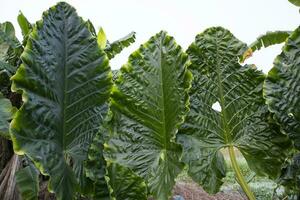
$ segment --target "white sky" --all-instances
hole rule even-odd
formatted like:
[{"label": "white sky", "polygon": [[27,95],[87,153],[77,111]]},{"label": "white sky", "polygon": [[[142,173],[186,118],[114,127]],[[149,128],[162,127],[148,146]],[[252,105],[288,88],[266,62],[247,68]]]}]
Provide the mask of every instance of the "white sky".
[{"label": "white sky", "polygon": [[[300,15],[297,8],[286,0],[105,0],[67,0],[67,2],[74,6],[79,14],[85,19],[90,19],[96,28],[103,27],[109,40],[112,41],[124,36],[134,30],[137,34],[136,42],[111,61],[112,69],[119,69],[127,60],[129,54],[138,48],[140,44],[144,43],[153,35],[161,30],[165,30],[176,39],[176,40],[185,50],[193,40],[197,34],[212,26],[222,26],[230,30],[239,39],[249,44],[256,39],[256,37],[268,31],[283,30],[294,30],[299,24]],[[18,37],[22,37],[16,19],[20,9],[30,22],[34,22],[40,19],[43,12],[59,1],[53,0],[0,0],[0,22],[11,21],[15,26]],[[256,64],[258,68],[266,72],[272,67],[272,63],[276,55],[280,53],[281,45],[277,45],[273,47],[261,50],[246,62]]]}]

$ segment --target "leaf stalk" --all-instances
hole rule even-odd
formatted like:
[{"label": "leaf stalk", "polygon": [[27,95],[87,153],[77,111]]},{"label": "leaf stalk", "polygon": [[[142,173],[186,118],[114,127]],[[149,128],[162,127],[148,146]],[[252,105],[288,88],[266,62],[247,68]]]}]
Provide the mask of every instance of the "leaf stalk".
[{"label": "leaf stalk", "polygon": [[236,159],[236,156],[234,150],[234,148],[231,144],[228,148],[230,158],[233,170],[234,170],[236,177],[238,181],[238,182],[247,196],[249,200],[254,200],[256,199],[249,186],[243,176],[240,169]]}]

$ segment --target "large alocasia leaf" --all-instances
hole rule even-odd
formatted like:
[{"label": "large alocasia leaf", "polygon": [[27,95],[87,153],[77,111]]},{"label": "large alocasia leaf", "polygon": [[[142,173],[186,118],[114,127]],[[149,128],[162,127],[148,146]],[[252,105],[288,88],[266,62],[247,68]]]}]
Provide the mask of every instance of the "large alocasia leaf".
[{"label": "large alocasia leaf", "polygon": [[[177,134],[178,140],[184,147],[184,154],[183,159],[189,166],[189,174],[194,180],[202,185],[206,191],[213,193],[217,192],[222,184],[222,179],[226,174],[225,164],[221,149],[229,147],[239,149],[246,159],[251,169],[261,175],[268,175],[273,178],[278,176],[283,162],[286,156],[286,150],[289,146],[289,142],[285,136],[281,134],[276,130],[276,125],[272,121],[266,105],[262,96],[262,87],[265,76],[250,65],[241,66],[238,61],[238,57],[244,52],[246,45],[237,39],[228,31],[220,27],[215,27],[206,30],[201,34],[197,35],[195,42],[191,44],[187,51],[190,57],[192,63],[190,68],[194,77],[190,94],[190,111],[187,116],[185,122]],[[221,110],[213,109],[215,104],[219,104]]]},{"label": "large alocasia leaf", "polygon": [[16,108],[12,107],[12,105],[9,99],[6,99],[0,92],[0,136],[5,137],[8,139],[10,138],[9,131],[9,127],[10,121],[11,121],[16,110]]},{"label": "large alocasia leaf", "polygon": [[106,158],[125,166],[131,169],[146,180],[150,190],[156,200],[167,200],[175,182],[175,177],[179,174],[183,167],[183,163],[180,162],[182,150],[180,145],[174,142],[178,126],[183,122],[184,117],[188,110],[188,90],[190,86],[191,78],[191,73],[187,70],[188,60],[187,56],[175,42],[173,38],[169,36],[164,32],[160,32],[143,45],[129,57],[129,61],[121,69],[121,75],[115,82],[116,86],[113,89],[111,96],[111,106],[112,118],[110,122],[113,137],[108,143]]},{"label": "large alocasia leaf", "polygon": [[241,61],[244,62],[245,60],[246,59],[252,55],[252,53],[256,51],[261,49],[263,47],[265,48],[273,45],[280,44],[286,41],[286,40],[289,36],[292,33],[289,31],[275,31],[273,32],[267,32],[267,33],[260,36],[252,43],[249,46],[248,50],[244,52],[243,56],[241,57]]},{"label": "large alocasia leaf", "polygon": [[84,187],[83,162],[87,156],[87,152],[94,135],[98,130],[103,117],[103,110],[108,99],[111,87],[111,73],[105,53],[98,48],[96,37],[92,36],[83,20],[77,14],[74,8],[65,3],[59,3],[43,14],[43,20],[38,22],[30,34],[25,50],[21,58],[23,63],[12,78],[13,84],[12,89],[15,91],[22,90],[24,103],[12,122],[11,129],[15,152],[19,154],[25,154],[32,159],[43,174],[50,175],[49,190],[55,192],[58,199],[72,199],[76,191],[78,180],[80,185]]},{"label": "large alocasia leaf", "polygon": [[300,82],[300,28],[297,28],[291,35],[288,39],[283,49],[281,54],[275,59],[273,68],[269,72],[265,83],[264,90],[264,94],[268,105],[271,112],[274,112],[276,118],[280,123],[285,133],[289,135],[292,140],[294,140],[294,144],[297,149],[300,150]]}]

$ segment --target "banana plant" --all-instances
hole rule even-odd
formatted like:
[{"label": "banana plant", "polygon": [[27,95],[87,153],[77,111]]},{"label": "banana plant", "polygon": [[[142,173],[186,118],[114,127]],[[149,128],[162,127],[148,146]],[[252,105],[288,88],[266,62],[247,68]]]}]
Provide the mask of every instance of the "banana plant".
[{"label": "banana plant", "polygon": [[106,54],[98,46],[96,38],[92,36],[87,25],[77,14],[74,8],[67,4],[62,2],[51,8],[43,14],[43,19],[37,23],[28,38],[25,50],[21,56],[22,64],[12,78],[12,91],[22,92],[24,102],[11,124],[11,134],[15,152],[20,155],[25,154],[34,161],[36,167],[45,175],[50,176],[49,190],[56,193],[57,199],[74,199],[74,195],[78,192],[84,192],[88,186],[83,168],[83,163],[86,158],[89,146],[101,123],[106,112],[106,101],[108,100],[112,84],[111,77],[111,72]]},{"label": "banana plant", "polygon": [[[213,27],[196,36],[195,40],[189,47],[187,51],[192,63],[190,69],[194,77],[189,95],[190,95],[190,111],[186,117],[185,123],[181,127],[177,135],[177,140],[184,148],[183,161],[189,166],[188,174],[207,191],[215,194],[223,183],[222,179],[226,176],[226,167],[222,150],[227,150],[238,182],[249,199],[253,200],[255,197],[242,174],[236,160],[236,150],[239,150],[245,158],[250,168],[259,175],[268,176],[271,178],[277,178],[280,173],[281,167],[285,159],[290,148],[290,142],[287,137],[278,131],[278,126],[274,123],[263,98],[262,88],[265,77],[263,73],[255,69],[254,65],[247,65],[241,66],[238,61],[238,57],[247,49],[247,45],[237,39],[227,30],[221,27]],[[214,108],[215,104],[219,104],[220,110]]]},{"label": "banana plant", "polygon": [[110,119],[109,124],[111,135],[110,139],[105,145],[105,156],[108,162],[113,163],[115,162],[129,168],[145,180],[149,189],[149,193],[157,200],[165,200],[169,198],[177,176],[185,166],[180,160],[182,152],[181,146],[175,142],[175,138],[179,125],[183,123],[185,115],[188,111],[188,93],[192,76],[188,69],[189,62],[187,56],[183,51],[167,33],[162,31],[151,38],[136,51],[130,55],[128,63],[122,66],[120,74],[116,81],[111,93],[110,114]]}]

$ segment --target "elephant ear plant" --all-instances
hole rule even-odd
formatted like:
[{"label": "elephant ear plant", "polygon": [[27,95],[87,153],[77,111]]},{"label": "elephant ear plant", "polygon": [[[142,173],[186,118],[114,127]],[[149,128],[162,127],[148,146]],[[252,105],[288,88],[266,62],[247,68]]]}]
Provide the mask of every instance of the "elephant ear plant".
[{"label": "elephant ear plant", "polygon": [[[236,159],[236,148],[242,153],[251,169],[259,175],[266,175],[272,178],[278,178],[282,164],[286,157],[289,149],[290,143],[286,136],[280,133],[277,126],[273,122],[262,95],[263,84],[265,77],[263,73],[257,70],[251,65],[241,66],[238,61],[238,57],[247,49],[246,45],[237,39],[226,29],[219,27],[213,27],[196,36],[195,42],[191,44],[187,51],[192,63],[190,69],[194,77],[190,93],[190,111],[187,116],[185,122],[181,127],[177,136],[177,141],[182,144],[184,149],[183,161],[189,165],[188,173],[194,180],[204,187],[204,189],[210,193],[216,193],[222,184],[222,179],[226,174],[226,167],[222,151],[228,151],[232,166],[238,182],[250,200],[256,199],[255,198],[241,172]],[[213,105],[219,104],[220,110],[214,109]]]},{"label": "elephant ear plant", "polygon": [[15,152],[19,154],[25,154],[32,159],[42,174],[50,176],[49,190],[55,192],[57,199],[73,199],[77,191],[84,191],[87,186],[83,168],[83,162],[87,157],[88,148],[103,119],[106,109],[105,103],[108,99],[112,84],[111,73],[106,54],[98,46],[96,38],[91,35],[86,22],[81,19],[73,8],[65,3],[59,3],[43,14],[43,19],[35,24],[33,31],[29,35],[25,49],[21,57],[23,63],[12,78],[13,84],[11,88],[15,91],[21,91],[24,103],[11,123],[11,133]]},{"label": "elephant ear plant", "polygon": [[165,200],[169,198],[174,185],[176,176],[180,173],[184,165],[180,160],[182,151],[181,146],[175,142],[175,138],[179,125],[183,123],[185,114],[188,112],[188,92],[190,85],[192,75],[187,68],[189,64],[188,58],[181,48],[175,43],[174,39],[162,31],[151,38],[129,57],[128,63],[121,68],[121,72],[112,90],[110,108],[111,119],[109,123],[112,134],[112,138],[105,145],[107,162],[116,162],[128,168],[146,180],[150,192],[156,200]]}]

